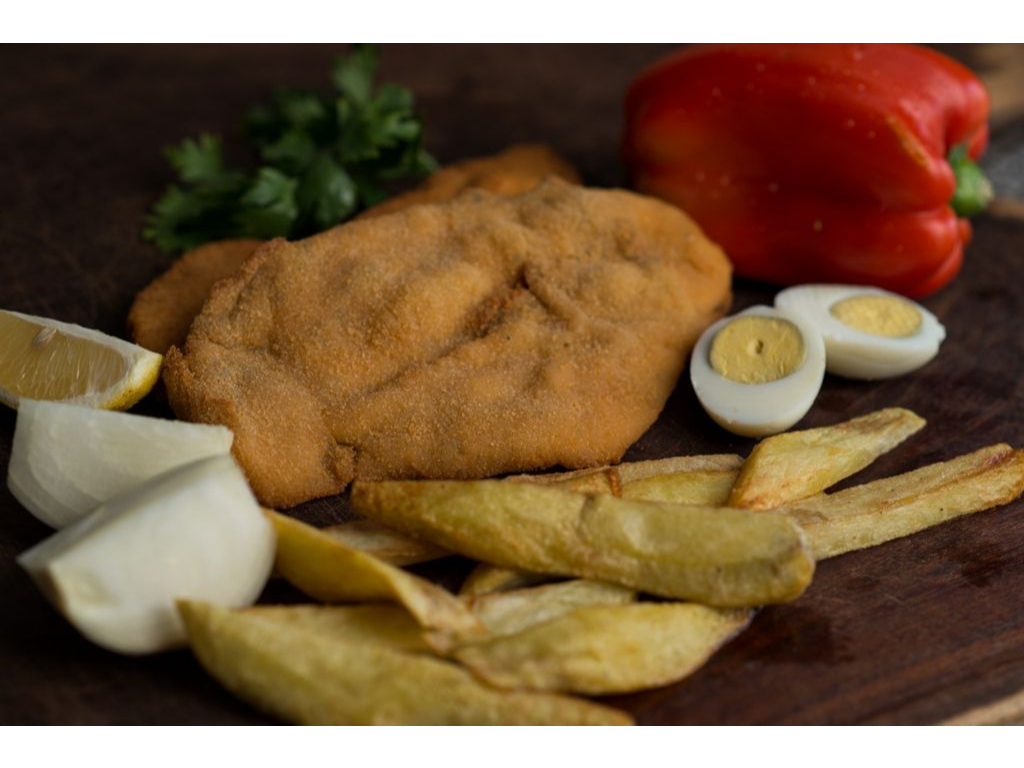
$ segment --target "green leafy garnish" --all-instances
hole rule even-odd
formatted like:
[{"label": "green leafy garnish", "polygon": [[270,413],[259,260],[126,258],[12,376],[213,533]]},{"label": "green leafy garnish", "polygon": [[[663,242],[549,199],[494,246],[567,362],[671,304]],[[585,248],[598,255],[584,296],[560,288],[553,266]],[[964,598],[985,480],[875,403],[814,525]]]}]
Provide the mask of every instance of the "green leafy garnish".
[{"label": "green leafy garnish", "polygon": [[213,240],[236,237],[267,239],[278,236],[297,239],[326,229],[385,199],[384,185],[391,181],[422,176],[437,168],[434,160],[422,147],[423,128],[410,91],[395,85],[373,86],[379,54],[374,46],[354,45],[347,56],[337,61],[332,72],[333,93],[292,89],[278,91],[268,103],[251,109],[246,122],[247,134],[259,166],[247,172],[226,167],[219,136],[205,134],[164,151],[179,180],[156,202],[147,219],[144,236],[166,252],[184,251]]}]

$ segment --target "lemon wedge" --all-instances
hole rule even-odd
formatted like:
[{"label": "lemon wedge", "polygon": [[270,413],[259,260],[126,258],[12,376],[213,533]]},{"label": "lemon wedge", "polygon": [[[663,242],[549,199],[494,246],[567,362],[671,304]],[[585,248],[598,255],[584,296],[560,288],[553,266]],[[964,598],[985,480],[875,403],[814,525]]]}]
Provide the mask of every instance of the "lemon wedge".
[{"label": "lemon wedge", "polygon": [[150,391],[157,381],[163,360],[162,356],[120,339],[76,325],[0,309],[0,401],[16,409],[21,398],[62,401],[106,410],[122,410],[131,407]]}]

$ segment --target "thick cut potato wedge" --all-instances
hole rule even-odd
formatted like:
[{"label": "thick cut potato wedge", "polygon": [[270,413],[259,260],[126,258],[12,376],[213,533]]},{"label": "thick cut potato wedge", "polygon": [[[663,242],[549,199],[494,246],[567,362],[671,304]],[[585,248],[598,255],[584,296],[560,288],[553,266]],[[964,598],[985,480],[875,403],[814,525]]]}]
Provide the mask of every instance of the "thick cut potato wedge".
[{"label": "thick cut potato wedge", "polygon": [[686,471],[640,478],[624,485],[621,494],[623,498],[703,506],[723,506],[729,497],[738,475],[738,469],[707,469]]},{"label": "thick cut potato wedge", "polygon": [[558,578],[543,574],[538,574],[516,569],[497,566],[486,563],[479,563],[470,573],[461,586],[459,592],[459,596],[475,596],[510,590],[515,590],[538,585]]},{"label": "thick cut potato wedge", "polygon": [[402,604],[422,626],[435,632],[428,636],[436,648],[443,649],[448,643],[482,636],[486,631],[470,610],[452,594],[425,580],[348,546],[337,539],[297,520],[274,512],[269,512],[277,533],[277,551],[275,565],[277,572],[302,592],[324,602],[394,601]]},{"label": "thick cut potato wedge", "polygon": [[561,488],[572,491],[588,493],[604,493],[619,496],[621,485],[618,469],[614,467],[601,467],[594,469],[586,469],[560,473],[536,474],[525,474],[506,477],[505,480],[511,482],[530,483]]},{"label": "thick cut potato wedge", "polygon": [[632,723],[627,714],[589,701],[559,695],[500,691],[479,683],[473,675],[453,664],[423,655],[405,653],[381,646],[341,640],[337,632],[323,632],[302,623],[283,621],[252,612],[228,610],[203,603],[183,602],[178,604],[193,651],[204,668],[231,692],[261,710],[284,721],[303,724],[536,724],[623,725]]},{"label": "thick cut potato wedge", "polygon": [[710,455],[679,456],[662,459],[625,463],[618,465],[619,476],[624,487],[641,480],[661,475],[669,475],[682,473],[725,470],[737,470],[743,465],[743,458],[734,454],[714,454]]},{"label": "thick cut potato wedge", "polygon": [[319,530],[354,549],[370,554],[392,565],[401,566],[413,565],[438,559],[452,555],[448,551],[434,544],[413,538],[370,521],[357,520],[329,526]]},{"label": "thick cut potato wedge", "polygon": [[[623,463],[618,466],[542,475],[520,475],[504,478],[509,481],[554,486],[579,492],[604,493],[625,498],[702,506],[720,506],[726,504],[744,460],[736,454],[710,455],[682,456],[656,460]],[[479,595],[531,586],[550,580],[550,576],[481,563],[470,573],[460,590],[460,595]]]},{"label": "thick cut potato wedge", "polygon": [[815,566],[799,526],[786,516],[725,508],[700,507],[625,500],[602,494],[586,495],[549,487],[496,481],[404,481],[355,484],[352,494],[353,509],[367,517],[483,561],[530,571],[608,581],[657,595],[729,607],[755,606],[798,598],[809,583]]},{"label": "thick cut potato wedge", "polygon": [[[514,475],[504,478],[511,482],[529,482],[538,485],[551,485],[584,494],[601,494],[653,501],[671,501],[680,504],[716,504],[722,502],[715,501],[703,502],[702,499],[718,499],[722,496],[718,486],[722,485],[721,475],[733,478],[744,460],[733,454],[713,454],[708,456],[679,456],[642,462],[628,462],[611,467],[601,467],[548,474]],[[681,478],[677,475],[706,473],[719,481],[712,483],[717,490],[695,490],[702,485],[697,477]],[[681,488],[683,496],[678,500],[672,497],[671,487]],[[649,478],[655,482],[646,483]]]},{"label": "thick cut potato wedge", "polygon": [[368,644],[410,653],[434,654],[434,650],[425,640],[424,630],[410,613],[400,605],[383,603],[357,605],[283,605],[257,606],[246,611],[248,615],[335,637],[340,641]]},{"label": "thick cut potato wedge", "polygon": [[600,605],[621,605],[631,603],[637,598],[635,591],[610,583],[588,580],[571,580],[532,588],[501,592],[469,598],[467,603],[493,636],[514,634],[534,625],[548,621],[585,606]]},{"label": "thick cut potato wedge", "polygon": [[926,466],[910,472],[847,489],[836,493],[806,499],[779,509],[800,523],[807,533],[816,558],[823,559],[854,550],[866,548],[908,535],[959,516],[1005,504],[1019,497],[1024,490],[1024,452],[1000,443],[951,460]]},{"label": "thick cut potato wedge", "polygon": [[514,635],[499,637],[457,651],[454,656],[485,682],[501,687],[553,691],[567,691],[596,695],[631,692],[679,681],[703,665],[717,649],[747,626],[754,612],[746,610],[721,610],[691,603],[640,603],[628,605],[584,607]]},{"label": "thick cut potato wedge", "polygon": [[900,408],[889,408],[828,427],[784,433],[760,440],[744,463],[726,504],[733,507],[753,509],[770,509],[814,495],[859,471],[923,427],[926,421],[910,411]]}]

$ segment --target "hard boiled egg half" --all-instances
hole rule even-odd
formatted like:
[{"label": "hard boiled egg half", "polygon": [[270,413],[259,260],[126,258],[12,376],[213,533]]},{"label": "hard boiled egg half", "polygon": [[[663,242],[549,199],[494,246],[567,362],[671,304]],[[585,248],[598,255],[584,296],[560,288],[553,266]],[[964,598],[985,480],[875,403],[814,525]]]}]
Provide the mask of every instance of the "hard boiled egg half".
[{"label": "hard boiled egg half", "polygon": [[775,307],[799,315],[811,323],[824,339],[828,372],[848,378],[871,380],[894,377],[917,369],[934,358],[945,336],[945,329],[933,314],[914,302],[884,290],[861,286],[808,284],[783,290],[776,296]]},{"label": "hard boiled egg half", "polygon": [[720,426],[739,435],[758,437],[777,433],[789,428],[807,413],[820,390],[825,370],[825,347],[821,335],[812,322],[803,315],[782,307],[755,306],[733,316],[722,319],[708,328],[697,342],[691,361],[691,380],[698,398],[705,410]]}]

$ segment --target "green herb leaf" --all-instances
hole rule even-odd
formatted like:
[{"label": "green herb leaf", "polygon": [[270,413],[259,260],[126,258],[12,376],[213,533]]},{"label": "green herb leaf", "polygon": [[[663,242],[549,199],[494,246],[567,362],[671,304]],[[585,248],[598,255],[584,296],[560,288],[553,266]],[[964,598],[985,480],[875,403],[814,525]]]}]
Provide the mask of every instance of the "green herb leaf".
[{"label": "green herb leaf", "polygon": [[263,239],[288,236],[298,216],[298,206],[296,200],[296,190],[299,184],[296,180],[271,167],[262,167],[258,172],[254,182],[242,196],[240,201],[242,208],[238,215],[238,222],[242,230],[250,236]]},{"label": "green herb leaf", "polygon": [[177,185],[170,186],[154,207],[146,223],[144,237],[153,242],[161,249],[168,252],[196,247],[208,241],[237,236],[233,219],[237,200],[247,185],[244,175],[222,171],[219,175],[209,174],[194,182],[187,188]]},{"label": "green herb leaf", "polygon": [[436,168],[435,160],[422,149],[423,128],[410,91],[390,83],[374,90],[373,82],[379,55],[373,46],[356,45],[333,67],[334,94],[320,94],[310,90],[288,89],[275,92],[269,102],[249,110],[245,124],[253,152],[262,164],[255,172],[234,171],[225,165],[220,138],[206,133],[164,151],[178,179],[153,206],[142,235],[166,252],[193,248],[205,242],[230,237],[302,237],[341,223],[362,209],[386,199],[383,182],[426,175]]},{"label": "green herb leaf", "polygon": [[219,177],[225,172],[220,137],[203,133],[198,139],[186,139],[178,146],[165,148],[165,155],[183,182],[202,182]]},{"label": "green herb leaf", "polygon": [[373,78],[377,69],[378,53],[376,46],[361,44],[357,44],[352,46],[349,56],[337,61],[333,72],[333,82],[338,91],[345,97],[356,104],[363,104],[369,100],[372,92]]},{"label": "green herb leaf", "polygon": [[352,177],[356,187],[357,199],[361,201],[365,207],[371,207],[387,199],[388,195],[386,191],[376,182],[372,175],[364,175],[356,171]]},{"label": "green herb leaf", "polygon": [[291,173],[298,173],[312,162],[318,152],[316,143],[309,134],[296,127],[288,130],[273,142],[265,145],[261,150],[261,156],[264,162]]},{"label": "green herb leaf", "polygon": [[319,156],[305,173],[298,187],[297,201],[302,217],[311,223],[313,229],[317,231],[328,228],[336,222],[346,219],[353,213],[357,205],[357,186],[347,172],[328,155],[324,154]]},{"label": "green herb leaf", "polygon": [[308,128],[327,117],[328,111],[319,95],[313,92],[303,91],[283,91],[278,93],[277,102],[277,107],[285,123],[289,126],[300,128]]}]

